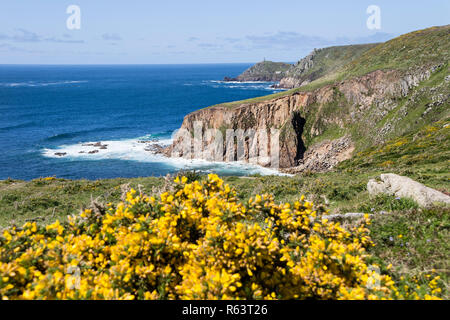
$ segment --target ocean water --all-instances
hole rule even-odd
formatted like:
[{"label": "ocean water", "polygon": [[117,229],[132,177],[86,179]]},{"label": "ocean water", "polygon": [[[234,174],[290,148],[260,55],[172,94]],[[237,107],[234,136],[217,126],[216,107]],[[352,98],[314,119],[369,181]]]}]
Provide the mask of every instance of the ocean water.
[{"label": "ocean water", "polygon": [[[237,76],[251,64],[218,64],[214,65],[150,65],[120,66],[36,66],[0,65],[0,179],[10,178],[27,180],[42,177],[53,176],[61,178],[79,179],[84,178],[91,179],[125,177],[160,176],[182,170],[195,169],[204,172],[215,172],[226,175],[275,174],[272,170],[240,163],[213,163],[197,160],[170,159],[145,150],[141,140],[155,140],[159,144],[170,144],[173,131],[179,128],[185,115],[195,110],[215,104],[265,95],[275,92],[270,83],[225,83],[220,80],[225,76]],[[100,149],[98,153],[88,154],[92,147],[85,144],[98,142],[108,145],[107,149]],[[63,158],[54,153],[67,153]]]}]

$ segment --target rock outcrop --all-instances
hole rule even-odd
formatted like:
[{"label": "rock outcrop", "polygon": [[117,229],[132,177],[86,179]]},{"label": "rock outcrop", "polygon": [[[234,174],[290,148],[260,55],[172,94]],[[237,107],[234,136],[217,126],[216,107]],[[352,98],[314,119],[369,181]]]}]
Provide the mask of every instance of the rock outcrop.
[{"label": "rock outcrop", "polygon": [[[195,136],[194,123],[201,123],[200,135],[212,128],[224,137],[230,129],[241,133],[213,148],[220,157],[217,161],[243,160],[278,168],[295,168],[298,172],[330,170],[341,161],[349,158],[356,147],[361,150],[400,136],[439,120],[447,114],[450,95],[450,84],[447,80],[449,71],[450,25],[412,32],[382,44],[336,47],[317,50],[294,66],[305,78],[299,77],[304,81],[320,78],[314,86],[304,87],[265,97],[238,102],[222,104],[196,111],[186,116],[180,130],[188,140]],[[184,146],[184,138],[175,136],[173,144],[165,150],[165,154],[181,156],[208,159],[206,150],[212,146],[212,139],[201,139]],[[266,131],[270,138],[263,140],[262,152],[254,154],[254,138],[250,131]],[[274,160],[263,156],[267,149],[270,153],[279,151],[278,159],[274,166]],[[239,154],[233,151],[240,146],[245,152]],[[260,75],[250,80],[266,79]],[[270,134],[278,130],[278,136]]]},{"label": "rock outcrop", "polygon": [[[193,134],[195,122],[201,122],[204,129],[215,129],[225,131],[226,129],[259,130],[276,129],[280,130],[279,145],[280,150],[279,167],[284,168],[298,167],[297,171],[312,170],[324,171],[331,168],[341,161],[349,158],[353,150],[353,144],[351,136],[340,137],[333,141],[318,145],[307,145],[307,142],[324,133],[328,127],[336,127],[343,130],[354,123],[362,123],[368,120],[367,128],[371,128],[397,106],[396,101],[399,97],[405,96],[422,81],[430,77],[431,71],[427,69],[419,69],[414,71],[404,72],[392,70],[383,71],[378,70],[365,75],[322,87],[313,91],[293,92],[261,102],[245,103],[234,105],[218,105],[193,112],[185,117],[181,128]],[[176,138],[173,144],[165,153],[169,154],[182,141]],[[373,135],[383,135],[389,132],[388,128],[383,130],[377,130]],[[381,141],[382,137],[375,136],[374,141]],[[327,111],[330,107],[334,108],[332,112]],[[224,154],[228,147],[224,144]],[[202,146],[207,147],[207,142]]]},{"label": "rock outcrop", "polygon": [[240,82],[253,81],[278,82],[285,76],[287,71],[293,66],[287,63],[267,61],[262,62],[258,63],[246,70],[240,75],[235,78],[229,77],[225,77],[223,81],[236,81]]},{"label": "rock outcrop", "polygon": [[365,52],[376,46],[378,44],[367,44],[363,45],[358,45],[336,46],[320,49],[315,49],[307,56],[299,61],[285,73],[285,77],[280,80],[279,84],[275,85],[276,88],[284,88],[288,89],[300,87],[306,85],[319,78],[337,71],[352,61],[356,59]]},{"label": "rock outcrop", "polygon": [[299,165],[282,171],[292,174],[297,174],[303,172],[324,172],[333,169],[336,165],[345,160],[350,159],[355,148],[353,142],[349,136],[345,136],[334,140],[328,140],[317,144],[308,149],[304,154],[303,159],[299,160]]},{"label": "rock outcrop", "polygon": [[450,196],[426,186],[407,177],[401,176],[390,173],[388,174],[381,174],[380,181],[373,179],[369,180],[367,187],[369,194],[372,195],[384,194],[391,195],[402,198],[409,198],[415,200],[421,207],[428,207],[438,203],[442,203],[446,205],[450,205]]},{"label": "rock outcrop", "polygon": [[283,88],[288,89],[300,87],[309,83],[325,75],[336,71],[350,62],[357,58],[363,53],[377,45],[378,44],[365,44],[361,45],[335,46],[321,49],[315,49],[308,55],[300,60],[294,65],[279,62],[265,61],[256,64],[245,71],[240,75],[236,77],[225,77],[223,81],[237,81],[241,82],[248,81],[262,81],[279,82],[272,87],[277,88]]}]

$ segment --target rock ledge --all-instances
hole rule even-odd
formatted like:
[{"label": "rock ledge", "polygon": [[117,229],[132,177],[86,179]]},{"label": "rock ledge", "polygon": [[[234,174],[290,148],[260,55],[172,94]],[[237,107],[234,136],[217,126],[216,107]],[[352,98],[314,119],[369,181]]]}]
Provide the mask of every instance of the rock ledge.
[{"label": "rock ledge", "polygon": [[381,174],[380,176],[381,182],[374,179],[369,180],[367,187],[369,194],[372,195],[385,194],[392,195],[403,198],[410,198],[417,202],[421,207],[429,207],[436,203],[442,203],[446,205],[450,205],[450,196],[436,190],[428,187],[407,177],[397,175],[395,174],[390,173],[386,174]]}]

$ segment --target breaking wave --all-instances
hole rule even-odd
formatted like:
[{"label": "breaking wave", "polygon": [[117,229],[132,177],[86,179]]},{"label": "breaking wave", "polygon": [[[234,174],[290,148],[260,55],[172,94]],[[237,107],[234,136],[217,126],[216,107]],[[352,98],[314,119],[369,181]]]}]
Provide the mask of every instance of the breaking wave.
[{"label": "breaking wave", "polygon": [[50,158],[57,158],[71,160],[84,160],[88,161],[103,160],[116,160],[133,161],[149,163],[162,163],[170,167],[175,171],[182,170],[195,170],[206,173],[212,172],[227,175],[250,175],[254,174],[269,175],[284,175],[276,170],[242,162],[214,162],[198,159],[170,158],[154,151],[156,146],[169,146],[172,142],[172,138],[159,138],[149,135],[142,138],[121,140],[99,141],[87,142],[68,145],[63,145],[53,149],[47,148],[42,151],[43,156]]},{"label": "breaking wave", "polygon": [[36,82],[32,81],[22,82],[6,82],[0,83],[0,86],[5,87],[38,87],[55,86],[59,85],[76,84],[85,83],[89,81],[81,80],[72,81],[66,80],[68,81],[64,81],[44,82]]}]

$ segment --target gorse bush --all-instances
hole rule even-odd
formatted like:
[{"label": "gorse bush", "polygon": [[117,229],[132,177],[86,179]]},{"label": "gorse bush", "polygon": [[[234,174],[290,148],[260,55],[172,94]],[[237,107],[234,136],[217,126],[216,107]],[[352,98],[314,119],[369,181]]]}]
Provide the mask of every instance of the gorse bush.
[{"label": "gorse bush", "polygon": [[438,283],[436,279],[430,279],[430,291],[420,291],[414,288],[398,291],[390,276],[379,274],[377,266],[368,265],[367,246],[373,246],[366,225],[370,223],[367,219],[360,224],[348,229],[323,217],[323,213],[314,211],[313,204],[302,198],[293,204],[276,204],[270,195],[256,196],[243,204],[238,201],[235,192],[216,175],[209,175],[205,181],[188,183],[185,177],[176,179],[173,191],[163,193],[156,199],[131,190],[124,201],[116,205],[109,204],[107,209],[84,210],[79,216],[70,217],[69,222],[63,225],[58,222],[44,227],[29,222],[21,228],[14,227],[4,231],[0,239],[0,296],[4,299],[371,299],[394,298],[406,299],[435,298],[431,293]]}]

